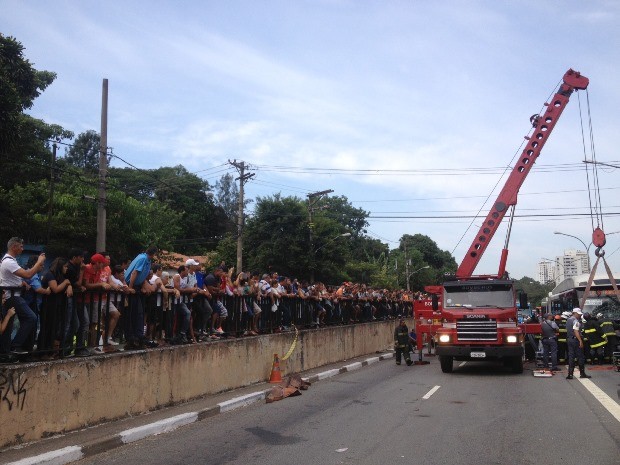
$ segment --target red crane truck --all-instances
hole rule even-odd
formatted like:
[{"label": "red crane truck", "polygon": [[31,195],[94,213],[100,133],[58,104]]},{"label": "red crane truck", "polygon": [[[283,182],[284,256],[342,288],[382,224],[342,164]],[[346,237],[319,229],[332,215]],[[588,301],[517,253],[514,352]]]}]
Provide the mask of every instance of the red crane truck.
[{"label": "red crane truck", "polygon": [[[508,244],[518,192],[540,153],[574,91],[587,89],[589,79],[570,69],[565,74],[558,90],[546,107],[544,114],[531,116],[533,131],[526,138],[528,142],[457,270],[455,275],[444,282],[440,289],[442,298],[433,298],[434,305],[440,301],[441,326],[436,330],[436,350],[443,373],[452,373],[454,360],[501,360],[516,373],[523,373],[524,336],[528,328],[518,325],[515,288],[513,280],[509,279],[505,271],[508,254]],[[499,269],[496,275],[472,275],[475,269],[509,208],[511,210],[505,244],[501,256]],[[439,290],[430,288],[430,292]]]}]

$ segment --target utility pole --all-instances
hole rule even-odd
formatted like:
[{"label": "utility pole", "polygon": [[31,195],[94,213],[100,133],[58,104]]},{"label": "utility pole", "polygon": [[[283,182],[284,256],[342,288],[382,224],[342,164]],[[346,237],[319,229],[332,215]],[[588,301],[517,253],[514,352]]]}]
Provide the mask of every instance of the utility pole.
[{"label": "utility pole", "polygon": [[239,273],[243,270],[242,265],[243,253],[242,255],[243,247],[243,238],[244,214],[244,186],[245,182],[255,176],[255,173],[244,173],[247,167],[243,161],[240,162],[234,161],[228,163],[235,167],[239,173],[239,177],[234,180],[239,180],[238,214],[237,219],[237,255],[236,272]]},{"label": "utility pole", "polygon": [[408,293],[410,290],[410,276],[409,269],[411,264],[411,260],[410,259],[406,259],[406,286]]},{"label": "utility pole", "polygon": [[48,213],[47,224],[46,245],[49,245],[51,232],[51,226],[53,211],[53,206],[54,184],[54,171],[56,160],[57,145],[54,141],[52,148],[52,154],[50,170],[50,181],[49,198]]},{"label": "utility pole", "polygon": [[96,252],[103,251],[106,249],[106,187],[107,165],[107,123],[108,101],[108,79],[103,79],[102,92],[101,126],[99,164],[99,180],[97,210],[97,225]]},{"label": "utility pole", "polygon": [[311,262],[310,267],[310,283],[314,283],[315,273],[315,250],[313,240],[313,230],[314,226],[312,218],[312,214],[316,207],[314,206],[322,196],[330,193],[335,192],[331,189],[307,194],[308,199],[309,231],[309,249]]}]

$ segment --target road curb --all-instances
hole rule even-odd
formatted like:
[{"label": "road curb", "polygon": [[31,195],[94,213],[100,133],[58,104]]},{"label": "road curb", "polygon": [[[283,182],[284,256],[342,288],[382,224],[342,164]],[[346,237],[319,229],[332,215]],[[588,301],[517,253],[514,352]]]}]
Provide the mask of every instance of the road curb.
[{"label": "road curb", "polygon": [[[50,451],[45,453],[8,463],[5,465],[64,465],[88,457],[97,455],[145,438],[173,431],[179,427],[201,421],[219,414],[232,411],[247,406],[265,399],[271,389],[268,389],[233,398],[198,411],[185,413],[127,430],[80,445],[70,446]],[[394,353],[390,352],[361,361],[342,366],[341,368],[331,369],[302,379],[311,383],[333,377],[343,373],[351,372],[380,361],[394,358]]]}]

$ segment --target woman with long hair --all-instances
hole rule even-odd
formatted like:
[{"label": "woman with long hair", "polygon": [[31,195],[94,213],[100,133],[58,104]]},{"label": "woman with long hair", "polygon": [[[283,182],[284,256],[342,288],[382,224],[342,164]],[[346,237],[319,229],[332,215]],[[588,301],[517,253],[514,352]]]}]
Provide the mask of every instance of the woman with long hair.
[{"label": "woman with long hair", "polygon": [[63,338],[65,323],[64,319],[66,314],[67,297],[66,293],[71,284],[69,280],[66,276],[68,265],[67,259],[59,257],[52,262],[48,271],[42,278],[42,287],[50,289],[51,293],[44,301],[41,311],[41,330],[39,336],[38,346],[40,350],[49,350],[48,355],[44,357],[50,359],[57,357],[61,342]]}]

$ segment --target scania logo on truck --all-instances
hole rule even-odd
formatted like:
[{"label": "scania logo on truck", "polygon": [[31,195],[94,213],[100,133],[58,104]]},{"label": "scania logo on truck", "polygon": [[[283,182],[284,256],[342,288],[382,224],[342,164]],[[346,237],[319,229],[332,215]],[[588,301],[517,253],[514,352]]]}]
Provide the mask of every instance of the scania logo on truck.
[{"label": "scania logo on truck", "polygon": [[477,314],[468,314],[464,316],[466,317],[464,318],[469,319],[486,319],[486,317],[485,315]]}]

